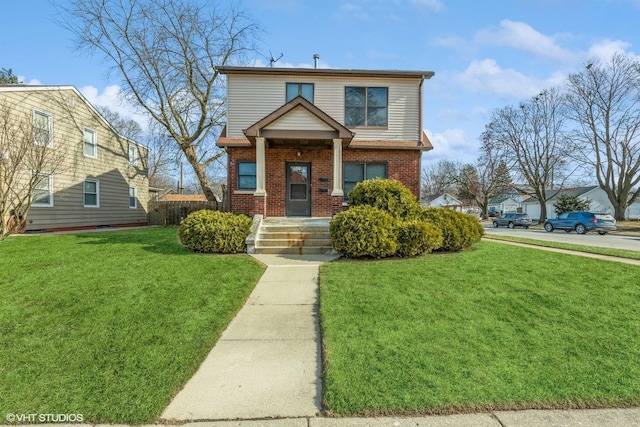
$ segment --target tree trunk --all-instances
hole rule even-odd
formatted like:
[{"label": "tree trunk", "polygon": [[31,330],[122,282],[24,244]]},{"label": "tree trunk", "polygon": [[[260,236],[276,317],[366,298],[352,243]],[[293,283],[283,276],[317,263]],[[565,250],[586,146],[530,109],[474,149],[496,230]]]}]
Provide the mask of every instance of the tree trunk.
[{"label": "tree trunk", "polygon": [[181,145],[187,161],[191,164],[205,196],[208,201],[217,201],[215,194],[212,189],[209,179],[206,174],[204,167],[198,160],[195,150],[195,147],[192,145],[185,146]]}]

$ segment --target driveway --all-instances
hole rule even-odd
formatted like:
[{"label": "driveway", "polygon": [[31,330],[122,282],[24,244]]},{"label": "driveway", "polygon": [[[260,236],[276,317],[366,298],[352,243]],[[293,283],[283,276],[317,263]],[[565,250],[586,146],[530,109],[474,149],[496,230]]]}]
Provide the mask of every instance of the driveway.
[{"label": "driveway", "polygon": [[594,232],[590,232],[584,235],[579,235],[574,232],[569,233],[559,230],[549,233],[543,230],[518,228],[514,229],[509,229],[505,227],[495,228],[489,223],[483,225],[487,236],[496,235],[514,236],[524,238],[566,243],[589,246],[622,249],[636,251],[640,251],[640,237],[609,234],[602,236]]}]

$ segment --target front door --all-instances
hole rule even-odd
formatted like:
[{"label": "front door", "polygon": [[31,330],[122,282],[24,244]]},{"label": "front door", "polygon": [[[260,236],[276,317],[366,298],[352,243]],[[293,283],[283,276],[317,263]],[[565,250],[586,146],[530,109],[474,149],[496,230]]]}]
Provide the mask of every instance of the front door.
[{"label": "front door", "polygon": [[311,216],[311,193],[310,189],[311,177],[311,163],[286,163],[286,216]]}]

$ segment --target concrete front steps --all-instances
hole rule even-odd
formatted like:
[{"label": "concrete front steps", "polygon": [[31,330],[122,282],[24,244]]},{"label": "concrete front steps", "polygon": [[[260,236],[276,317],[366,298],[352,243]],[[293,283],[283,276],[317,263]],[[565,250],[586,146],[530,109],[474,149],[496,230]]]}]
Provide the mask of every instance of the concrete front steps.
[{"label": "concrete front steps", "polygon": [[255,239],[255,254],[294,254],[298,255],[327,254],[333,253],[332,247],[329,235],[329,224],[330,218],[273,218],[269,217],[262,220]]}]

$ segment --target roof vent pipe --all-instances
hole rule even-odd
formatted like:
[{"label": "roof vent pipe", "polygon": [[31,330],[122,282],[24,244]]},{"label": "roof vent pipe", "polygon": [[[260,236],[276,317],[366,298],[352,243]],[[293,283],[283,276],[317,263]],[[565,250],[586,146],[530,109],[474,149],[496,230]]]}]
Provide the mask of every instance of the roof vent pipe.
[{"label": "roof vent pipe", "polygon": [[314,68],[317,69],[318,67],[318,62],[320,57],[317,53],[313,55],[314,63]]}]

